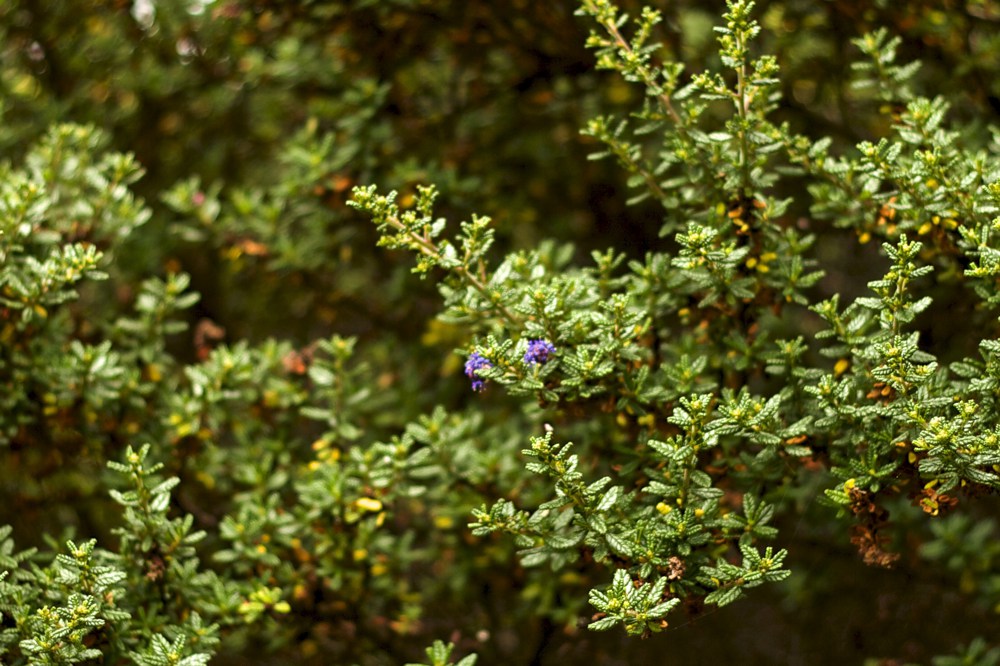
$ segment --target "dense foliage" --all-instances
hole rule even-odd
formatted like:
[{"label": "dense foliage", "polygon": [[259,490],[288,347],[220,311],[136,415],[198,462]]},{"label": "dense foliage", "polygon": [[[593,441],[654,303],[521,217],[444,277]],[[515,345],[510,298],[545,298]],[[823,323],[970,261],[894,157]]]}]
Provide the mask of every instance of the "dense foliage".
[{"label": "dense foliage", "polygon": [[692,662],[874,659],[997,664],[1000,567],[996,513],[1000,476],[1000,164],[998,3],[744,2],[528,2],[191,0],[179,3],[11,0],[0,7],[0,501],[0,660],[13,664],[365,663],[543,663],[578,659],[640,663],[666,650]]}]

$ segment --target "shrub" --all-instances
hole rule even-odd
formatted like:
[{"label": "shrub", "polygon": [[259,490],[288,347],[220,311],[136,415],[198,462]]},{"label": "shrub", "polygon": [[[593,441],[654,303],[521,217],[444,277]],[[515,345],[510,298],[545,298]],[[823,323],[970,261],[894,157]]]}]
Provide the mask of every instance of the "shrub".
[{"label": "shrub", "polygon": [[[670,17],[648,7],[627,15],[609,0],[581,0],[576,25],[563,9],[529,10],[571,34],[587,24],[598,74],[537,54],[520,96],[464,107],[461,96],[490,97],[451,69],[483,26],[516,32],[529,15],[401,0],[393,3],[192,3],[185,7],[12,4],[0,10],[4,35],[27,54],[4,59],[7,161],[0,182],[0,434],[6,527],[0,530],[0,649],[6,663],[202,664],[211,658],[398,663],[425,655],[431,665],[505,659],[516,663],[635,650],[635,640],[699,619],[746,596],[807,611],[842,574],[807,566],[803,551],[848,545],[877,581],[897,568],[933,587],[934,610],[911,609],[913,623],[943,608],[962,623],[891,645],[895,657],[921,659],[966,644],[936,662],[998,660],[985,627],[1000,604],[994,497],[1000,484],[997,315],[998,139],[983,123],[993,90],[972,87],[959,111],[921,87],[956,85],[901,58],[908,45],[881,28],[856,37],[852,67],[818,36],[810,3],[771,3],[760,19],[775,36],[762,36],[752,2],[728,1],[712,53],[706,36],[681,44],[673,27],[703,25],[704,9],[680,3]],[[914,29],[942,53],[965,59],[953,37],[965,29],[976,49],[956,78],[964,86],[993,54],[971,12],[927,16]],[[606,167],[576,159],[585,148],[624,171],[632,209],[610,204],[581,226],[590,180],[606,181]],[[504,56],[557,45],[534,31],[520,43],[488,44],[468,72],[508,83],[522,70]],[[576,116],[601,105],[625,110],[595,116],[562,156],[547,148]],[[433,48],[416,43],[417,28],[444,17],[448,40]],[[541,94],[549,119],[520,128],[523,100]],[[481,214],[455,225],[449,218],[472,202],[507,218],[507,229]],[[58,117],[98,121],[96,101],[116,103],[102,124],[49,124]],[[814,53],[831,58],[832,83],[808,70]],[[859,13],[858,28],[899,18],[883,9]],[[640,645],[669,649],[682,639],[670,631]],[[772,646],[752,658],[778,660],[793,654]],[[207,149],[189,168],[182,156],[202,142]],[[604,237],[602,224],[621,218],[621,229]],[[797,37],[780,32],[799,22],[810,29]],[[139,157],[116,150],[135,141]]]}]

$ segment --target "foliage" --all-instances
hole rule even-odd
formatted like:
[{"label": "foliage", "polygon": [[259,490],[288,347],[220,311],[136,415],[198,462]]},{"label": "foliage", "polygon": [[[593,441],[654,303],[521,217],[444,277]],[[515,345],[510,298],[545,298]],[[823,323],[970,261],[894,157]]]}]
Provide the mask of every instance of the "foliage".
[{"label": "foliage", "polygon": [[[662,10],[602,0],[562,3],[332,2],[75,2],[7,2],[0,10],[0,147],[0,493],[5,507],[0,530],[0,659],[10,664],[128,663],[189,666],[219,661],[472,664],[477,660],[535,663],[573,649],[593,660],[645,636],[656,648],[682,639],[668,628],[758,599],[802,607],[830,580],[797,557],[816,543],[854,559],[926,582],[961,630],[943,642],[917,635],[897,657],[944,663],[994,663],[998,649],[986,629],[1000,607],[1000,559],[991,509],[1000,486],[999,176],[993,67],[1000,45],[987,27],[1000,13],[989,1],[946,12],[915,3],[837,3],[728,1],[717,19],[703,3],[677,2]],[[923,44],[951,68],[909,59]]]}]

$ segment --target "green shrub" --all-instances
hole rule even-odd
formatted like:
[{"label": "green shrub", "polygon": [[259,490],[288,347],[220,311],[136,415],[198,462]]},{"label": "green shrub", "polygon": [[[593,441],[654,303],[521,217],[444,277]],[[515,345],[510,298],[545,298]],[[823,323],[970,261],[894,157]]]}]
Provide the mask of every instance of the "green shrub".
[{"label": "green shrub", "polygon": [[[0,10],[0,34],[12,45],[0,59],[6,161],[0,179],[0,477],[7,527],[0,529],[0,656],[12,664],[265,662],[366,663],[512,661],[679,651],[680,632],[638,640],[704,618],[745,596],[806,613],[841,574],[808,566],[802,552],[825,547],[874,567],[863,575],[877,581],[894,567],[932,589],[947,636],[911,629],[888,656],[923,660],[966,643],[935,663],[995,663],[1000,653],[988,629],[1000,607],[1000,557],[991,510],[1000,482],[999,224],[1000,140],[987,124],[994,92],[981,76],[1000,51],[981,24],[995,7],[923,14],[898,26],[907,9],[843,3],[855,22],[823,32],[820,9],[807,2],[728,2],[712,43],[705,8],[695,3],[627,15],[608,0],[582,0],[575,19],[566,7],[495,9],[491,3],[359,2],[322,3],[11,3]],[[914,47],[879,26],[906,27],[957,69],[921,68],[902,57]],[[586,58],[556,36],[574,35],[596,54],[596,73],[577,66]],[[731,626],[712,627],[716,643],[754,621],[729,615]],[[859,33],[849,54],[835,39],[852,26]],[[746,658],[781,660],[774,647]]]}]

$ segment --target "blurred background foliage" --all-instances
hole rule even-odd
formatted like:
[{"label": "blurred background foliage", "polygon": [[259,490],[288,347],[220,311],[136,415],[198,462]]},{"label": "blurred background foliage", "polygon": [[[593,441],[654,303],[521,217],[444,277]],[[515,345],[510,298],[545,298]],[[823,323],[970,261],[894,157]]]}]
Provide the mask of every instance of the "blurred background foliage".
[{"label": "blurred background foliage", "polygon": [[[440,302],[433,283],[411,277],[409,257],[376,249],[377,232],[365,217],[345,205],[352,186],[374,182],[411,200],[418,184],[433,182],[439,189],[438,213],[459,220],[476,210],[496,220],[496,255],[535,246],[546,237],[573,244],[577,258],[613,246],[636,258],[662,243],[657,203],[627,206],[626,175],[611,162],[586,159],[598,146],[578,131],[594,114],[634,109],[639,93],[612,73],[596,71],[584,44],[589,29],[570,2],[410,0],[177,0],[7,0],[0,5],[0,155],[18,164],[55,123],[71,122],[98,127],[101,149],[131,153],[145,174],[130,187],[149,207],[141,229],[111,250],[110,281],[87,284],[65,325],[69,337],[92,343],[131,330],[137,340],[171,316],[190,324],[186,333],[167,338],[169,356],[134,342],[128,364],[145,381],[168,377],[153,395],[123,399],[117,416],[84,429],[89,407],[70,395],[39,417],[54,429],[12,435],[2,456],[0,499],[20,545],[40,545],[40,534],[108,534],[107,500],[95,480],[104,462],[134,440],[170,443],[158,456],[184,481],[175,502],[212,528],[244,506],[271,507],[244,523],[280,527],[288,481],[274,478],[275,470],[311,461],[331,431],[342,441],[389,441],[437,404],[458,413],[472,401],[455,350],[469,344],[462,331],[433,319]],[[516,423],[538,421],[538,414],[501,395],[487,395],[475,404],[494,426],[476,431],[476,415],[456,423],[434,415],[416,438],[478,437],[482,459],[454,464],[491,473],[454,490],[466,503],[437,504],[434,494],[415,500],[399,534],[434,512],[432,526],[411,531],[413,562],[396,561],[394,574],[372,588],[398,605],[362,620],[353,609],[319,605],[340,620],[315,624],[307,615],[274,635],[273,645],[322,664],[332,655],[354,660],[376,645],[401,659],[428,635],[447,635],[466,612],[469,626],[494,626],[496,658],[536,664],[603,653],[603,663],[634,663],[641,645],[624,648],[556,636],[562,601],[555,588],[520,570],[509,576],[510,545],[472,543],[464,527],[470,509],[491,485],[508,490],[517,485],[516,451],[525,443]],[[778,57],[784,97],[776,117],[814,135],[829,135],[837,152],[886,132],[885,101],[848,86],[854,38],[881,26],[902,37],[899,60],[925,63],[914,81],[919,92],[946,96],[956,118],[984,128],[1000,118],[1000,3],[989,0],[790,0],[758,2],[761,50]],[[930,624],[920,590],[906,590],[906,573],[873,596],[869,583],[838,585],[859,575],[846,544],[839,558],[790,564],[831,568],[827,592],[788,587],[785,608],[830,608],[843,658],[880,651],[907,657],[906,646],[887,644],[887,623],[923,632]],[[699,72],[719,59],[712,29],[725,7],[722,1],[662,1],[664,54]],[[755,659],[817,654],[831,619],[805,612],[816,636],[754,600],[704,619],[712,627],[732,625],[753,614],[773,630],[748,648]],[[919,554],[961,577],[996,576],[995,530],[974,532],[983,550],[934,546],[960,541],[962,526],[950,518]],[[828,275],[817,289],[823,298],[880,273],[872,247],[829,242],[820,227],[817,254]],[[405,622],[414,587],[436,600],[415,643]],[[832,537],[805,517],[786,532],[821,549]],[[692,653],[736,659],[703,632],[690,639]],[[936,353],[944,353],[953,333],[931,316],[924,323]],[[281,409],[314,403],[314,425],[304,427]],[[143,293],[156,302],[180,298],[174,314],[143,310]],[[529,605],[550,615],[528,628],[515,622]],[[949,649],[951,634],[927,628],[935,648]],[[464,606],[469,589],[480,589],[483,602],[471,611]],[[785,653],[771,644],[778,633],[797,637]],[[219,403],[218,421],[205,422],[205,401]],[[357,336],[353,358],[334,335]],[[600,431],[599,419],[580,420],[577,432]],[[321,396],[305,398],[306,367]],[[453,563],[459,551],[479,553],[462,566]],[[426,551],[432,529],[445,550]],[[323,368],[350,381],[325,384]],[[808,216],[802,196],[788,215]],[[839,594],[850,595],[850,608],[828,601]],[[184,363],[210,366],[181,377]],[[125,318],[132,328],[98,329]],[[637,14],[641,3],[625,0],[622,7]],[[221,376],[230,384],[213,387],[208,379]],[[301,547],[288,535],[287,554]],[[360,591],[352,603],[372,603]],[[206,429],[218,445],[204,445]]]}]

